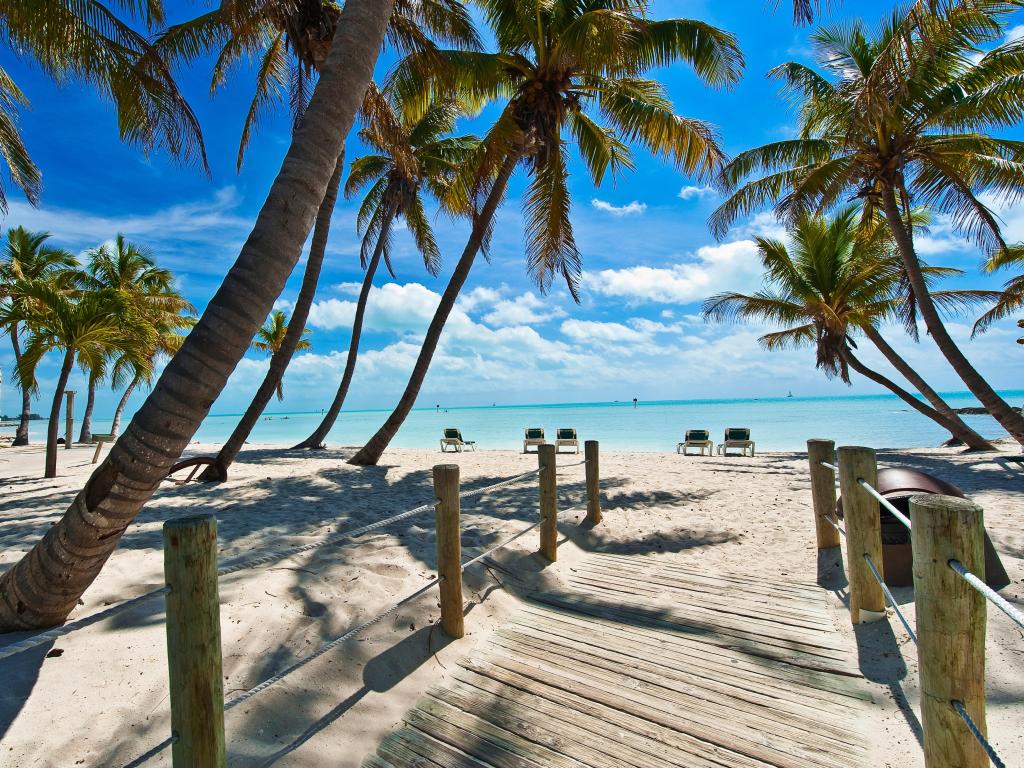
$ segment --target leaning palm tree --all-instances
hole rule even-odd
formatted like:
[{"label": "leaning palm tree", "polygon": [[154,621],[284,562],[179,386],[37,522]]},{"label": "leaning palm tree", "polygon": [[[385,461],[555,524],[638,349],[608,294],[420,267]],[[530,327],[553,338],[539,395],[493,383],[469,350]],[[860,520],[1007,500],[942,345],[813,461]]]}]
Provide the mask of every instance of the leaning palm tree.
[{"label": "leaning palm tree", "polygon": [[191,439],[277,299],[300,256],[345,140],[369,84],[393,5],[388,0],[346,0],[333,44],[305,113],[246,242],[201,317],[117,442],[63,515],[28,553],[0,576],[0,631],[52,626],[63,621],[101,569],[123,534]]},{"label": "leaning palm tree", "polygon": [[353,164],[344,192],[348,198],[369,186],[357,216],[357,225],[362,235],[361,258],[365,272],[356,307],[345,368],[335,397],[321,422],[307,439],[294,448],[320,448],[341,411],[354,374],[366,306],[376,271],[382,258],[392,276],[394,272],[391,262],[392,226],[399,217],[404,220],[429,273],[436,276],[440,266],[440,255],[425,208],[423,193],[427,190],[440,203],[442,211],[453,216],[467,213],[464,196],[452,193],[452,183],[478,145],[478,140],[472,136],[449,137],[462,110],[457,103],[448,100],[433,104],[417,120],[402,114],[393,94],[379,94],[371,87],[366,111],[366,124],[360,135],[364,142],[378,152],[358,158]]},{"label": "leaning palm tree", "polygon": [[521,164],[530,178],[524,199],[527,268],[542,291],[549,289],[556,275],[563,277],[575,299],[582,261],[572,231],[568,182],[569,139],[576,144],[595,184],[600,184],[605,174],[633,168],[628,142],[639,144],[690,174],[707,177],[719,171],[723,156],[711,125],[675,114],[660,82],[639,77],[650,68],[687,62],[707,85],[730,86],[741,76],[743,61],[734,36],[702,22],[688,19],[649,20],[645,1],[599,0],[584,4],[563,0],[480,0],[480,5],[498,42],[498,53],[443,51],[435,56],[412,55],[398,68],[393,85],[408,109],[424,108],[434,96],[455,94],[471,103],[508,99],[479,148],[473,187],[480,202],[468,243],[441,298],[408,383],[395,410],[350,463],[375,464],[412,409],[448,317],[480,249],[484,246],[510,177]]},{"label": "leaning palm tree", "polygon": [[[285,312],[281,310],[274,310],[264,325],[259,328],[252,344],[253,350],[272,356],[279,352],[287,335],[289,326],[288,318]],[[310,333],[309,328],[302,328],[300,340],[296,346],[297,350],[310,350],[312,346],[307,337]],[[276,389],[277,400],[282,401],[284,397],[283,384],[279,382]]]},{"label": "leaning palm tree", "polygon": [[[980,317],[975,324],[973,334],[983,333],[988,330],[992,323],[1005,318],[1020,311],[1024,304],[1024,274],[1020,274],[1007,280],[994,306]],[[986,271],[991,272],[1012,266],[1024,266],[1024,248],[1019,246],[992,256],[985,265]]]},{"label": "leaning palm tree", "polygon": [[[800,213],[788,231],[793,245],[765,237],[754,238],[765,270],[765,288],[756,294],[722,293],[707,299],[702,312],[707,320],[739,319],[765,321],[786,326],[784,330],[762,336],[760,341],[768,350],[811,345],[817,349],[816,366],[830,377],[837,375],[850,384],[849,368],[893,392],[913,408],[951,432],[951,440],[975,450],[992,450],[991,444],[968,426],[883,337],[877,326],[890,321],[900,322],[917,332],[912,301],[907,294],[902,264],[894,249],[887,229],[873,221],[860,225],[858,208],[849,205],[830,218]],[[862,332],[884,356],[930,403],[930,407],[886,376],[864,364],[855,353],[854,335]],[[992,297],[989,291],[935,291],[932,295],[941,306],[958,311]],[[960,270],[922,266],[928,282],[961,274]]]},{"label": "leaning palm tree", "polygon": [[1020,83],[1024,81],[1024,44],[1011,41],[982,54],[979,47],[1002,39],[1008,15],[1021,6],[1014,0],[920,0],[908,12],[894,14],[872,36],[860,22],[820,30],[812,37],[824,75],[795,61],[774,68],[771,74],[781,79],[800,110],[800,137],[740,153],[726,168],[721,181],[732,194],[713,215],[710,225],[721,237],[739,217],[774,202],[780,218],[790,220],[804,211],[823,211],[849,196],[863,199],[866,216],[882,215],[896,243],[917,307],[933,341],[962,380],[992,416],[1016,439],[1024,444],[1024,417],[1014,412],[977,371],[950,336],[930,292],[915,248],[910,213],[917,205],[947,215],[955,228],[997,257],[1011,250],[1001,234],[998,220],[982,199],[985,195],[1012,200],[1024,192],[1024,142],[991,137],[988,131],[1017,124],[1024,114]]},{"label": "leaning palm tree", "polygon": [[[25,314],[26,308],[20,305],[29,299],[16,293],[20,284],[49,283],[61,288],[70,286],[79,264],[70,252],[45,245],[51,235],[43,232],[31,232],[19,226],[8,230],[5,246],[0,256],[0,300],[7,299],[12,303],[11,321],[0,328],[9,334],[13,348],[16,368],[20,365],[22,353],[21,346],[22,325],[17,318]],[[22,397],[22,410],[13,445],[18,446],[27,445],[29,441],[29,425],[33,390],[20,386]]]}]

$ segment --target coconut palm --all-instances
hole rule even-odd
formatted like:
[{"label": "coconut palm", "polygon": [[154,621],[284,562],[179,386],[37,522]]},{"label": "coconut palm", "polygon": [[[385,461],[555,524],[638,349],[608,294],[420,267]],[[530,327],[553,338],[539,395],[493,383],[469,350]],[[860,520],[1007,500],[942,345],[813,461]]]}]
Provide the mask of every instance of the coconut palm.
[{"label": "coconut palm", "polygon": [[[1024,305],[1024,274],[1020,274],[1007,280],[994,306],[980,317],[974,325],[974,335],[987,331],[993,322],[1007,317],[1018,312]],[[1000,253],[994,254],[988,261],[985,266],[986,271],[993,272],[1011,266],[1024,266],[1024,248],[1016,247]]]},{"label": "coconut palm", "polygon": [[[283,344],[288,331],[289,324],[287,314],[281,310],[274,310],[264,325],[258,329],[252,345],[253,350],[272,356],[279,352]],[[296,350],[310,350],[312,346],[307,337],[310,333],[309,329],[303,327]],[[276,391],[277,398],[280,402],[284,397],[282,384],[278,383]]]},{"label": "coconut palm", "polygon": [[373,71],[393,5],[388,0],[346,0],[334,42],[307,109],[239,255],[177,354],[167,364],[150,394],[65,513],[20,561],[0,575],[0,631],[52,626],[63,621],[100,570],[124,532],[188,444],[280,294],[308,236],[346,136],[353,123]]},{"label": "coconut palm", "polygon": [[[156,44],[171,60],[192,59],[208,54],[216,55],[210,91],[215,92],[227,82],[232,71],[243,60],[257,62],[254,95],[243,124],[237,159],[239,168],[260,118],[286,94],[295,125],[299,125],[307,103],[309,90],[321,68],[339,24],[339,5],[328,0],[311,0],[298,4],[290,0],[258,0],[244,3],[233,0],[198,18],[170,28]],[[294,333],[286,335],[249,407],[220,453],[226,465],[230,465],[279,385],[298,345],[313,302],[326,249],[332,217],[343,173],[344,156],[341,152],[319,209],[302,282],[292,312]],[[398,51],[430,53],[435,41],[476,50],[482,45],[465,6],[456,0],[396,0],[386,33],[389,41]],[[219,479],[224,474],[208,470],[200,479]]]},{"label": "coconut palm", "polygon": [[[73,2],[69,0],[34,0],[30,2],[8,2],[0,5],[0,35],[16,56],[31,60],[58,84],[74,81],[90,85],[115,106],[121,140],[140,145],[147,152],[160,148],[187,162],[198,162],[206,169],[205,151],[198,120],[177,88],[169,66],[145,34],[135,28],[140,25],[154,29],[164,24],[164,12],[161,0],[136,3]],[[0,150],[13,181],[33,204],[37,203],[41,186],[41,174],[32,162],[17,129],[17,111],[29,105],[27,98],[4,70],[0,69]],[[6,199],[0,187],[0,211],[6,212]]]},{"label": "coconut palm", "polygon": [[[88,291],[110,291],[119,295],[130,315],[128,331],[132,327],[139,327],[143,340],[150,339],[157,325],[166,324],[181,316],[181,312],[194,313],[194,307],[175,290],[173,273],[157,266],[150,250],[128,240],[119,232],[113,241],[87,251],[88,261],[87,269],[79,281],[81,288]],[[87,400],[78,442],[91,442],[91,426],[97,385],[107,377],[111,364],[124,355],[114,346],[107,355],[95,356],[91,363],[85,360],[80,361],[88,376]],[[125,383],[119,374],[114,383],[119,386]],[[170,315],[170,321],[164,315]]]},{"label": "coconut palm", "polygon": [[1007,16],[1019,8],[1019,2],[990,0],[919,1],[907,14],[896,13],[871,35],[860,22],[818,30],[812,37],[825,75],[794,61],[772,69],[800,108],[800,137],[776,142],[739,154],[726,168],[721,181],[732,194],[712,216],[711,227],[721,237],[739,217],[774,201],[779,217],[790,221],[802,211],[824,211],[846,197],[861,197],[868,217],[881,214],[892,233],[920,314],[933,341],[968,388],[1013,437],[1024,444],[1024,417],[1014,412],[981,376],[952,339],[929,292],[908,218],[916,205],[947,215],[955,228],[997,257],[1010,251],[995,217],[982,196],[1013,200],[1024,191],[1024,142],[991,137],[987,131],[1016,124],[1024,114],[1020,83],[1024,82],[1024,42],[1008,42],[982,54],[978,47],[1002,39]]},{"label": "coconut palm", "polygon": [[609,169],[614,173],[633,168],[630,141],[668,159],[684,172],[700,177],[717,173],[724,156],[708,123],[676,115],[661,83],[640,77],[647,69],[682,62],[691,65],[698,77],[711,86],[731,86],[741,75],[743,59],[733,36],[703,22],[687,19],[649,20],[645,1],[598,0],[585,4],[562,0],[480,0],[479,4],[498,42],[498,53],[443,51],[431,56],[412,54],[398,69],[393,80],[397,95],[411,109],[425,108],[433,97],[456,94],[471,104],[505,98],[500,115],[480,145],[473,188],[479,205],[470,237],[431,322],[408,383],[395,410],[365,446],[349,462],[355,464],[375,464],[413,407],[446,321],[480,249],[486,244],[495,213],[514,170],[522,164],[529,178],[524,200],[527,267],[541,291],[547,291],[556,275],[563,278],[575,299],[581,266],[570,219],[571,202],[567,185],[569,142],[577,146],[595,184],[600,184]]},{"label": "coconut palm", "polygon": [[[707,299],[702,310],[706,319],[719,321],[734,318],[763,321],[786,326],[783,330],[767,334],[759,339],[768,350],[813,345],[817,354],[816,366],[830,377],[837,375],[849,384],[849,368],[894,392],[909,405],[950,431],[952,439],[975,450],[992,450],[992,446],[965,423],[883,337],[877,326],[889,321],[898,321],[917,331],[913,303],[908,296],[901,262],[886,228],[876,223],[860,225],[858,208],[849,205],[830,219],[805,213],[798,215],[790,228],[791,247],[778,240],[762,237],[754,238],[765,270],[765,288],[756,294],[722,293]],[[929,407],[887,377],[864,364],[855,353],[857,333],[863,333],[885,357],[933,406]],[[959,310],[992,297],[988,291],[936,291],[931,295],[948,310]],[[959,270],[923,265],[928,282],[961,274]]]},{"label": "coconut palm", "polygon": [[[44,232],[31,232],[21,227],[15,227],[8,230],[5,246],[0,257],[0,300],[7,299],[12,303],[11,323],[0,327],[10,335],[14,353],[16,367],[21,364],[21,338],[22,326],[19,317],[24,314],[26,308],[18,306],[27,299],[16,292],[18,285],[24,283],[50,283],[60,287],[69,287],[79,263],[70,252],[45,245],[50,235]],[[22,400],[21,415],[13,444],[18,447],[29,443],[29,425],[33,390],[21,386]]]},{"label": "coconut palm", "polygon": [[402,114],[393,94],[380,94],[371,88],[368,99],[366,124],[360,135],[364,142],[378,152],[359,158],[353,163],[344,193],[350,198],[369,186],[357,216],[357,225],[362,235],[361,256],[365,274],[357,301],[345,368],[335,397],[321,422],[309,437],[294,448],[320,448],[340,413],[354,374],[366,306],[377,268],[382,258],[391,273],[392,225],[398,217],[404,220],[429,273],[436,276],[440,265],[440,255],[426,212],[422,193],[429,191],[441,204],[442,210],[451,215],[466,213],[463,196],[451,194],[451,183],[479,143],[472,136],[448,137],[461,110],[455,102],[445,101],[432,105],[418,120]]}]

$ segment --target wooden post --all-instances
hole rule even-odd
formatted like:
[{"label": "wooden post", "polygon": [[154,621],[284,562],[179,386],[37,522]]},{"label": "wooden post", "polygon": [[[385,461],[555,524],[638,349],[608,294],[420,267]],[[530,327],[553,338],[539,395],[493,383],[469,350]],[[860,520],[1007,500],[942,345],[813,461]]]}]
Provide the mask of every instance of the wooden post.
[{"label": "wooden post", "polygon": [[464,626],[461,557],[460,499],[460,466],[453,464],[434,465],[433,472],[435,494],[438,501],[436,509],[436,525],[438,576],[443,579],[439,585],[442,629],[450,638],[459,639],[464,636]]},{"label": "wooden post", "polygon": [[594,440],[587,440],[584,445],[585,469],[587,500],[587,521],[595,526],[602,521],[602,513],[600,499],[599,450],[599,442]]},{"label": "wooden post", "polygon": [[877,466],[875,450],[864,447],[839,447],[838,461],[847,543],[847,567],[849,586],[851,619],[854,624],[881,619],[885,616],[884,594],[864,559],[865,552],[869,555],[880,574],[884,575],[882,555],[879,504],[857,481],[862,478],[873,487],[877,487]]},{"label": "wooden post", "polygon": [[172,735],[176,739],[172,746],[172,762],[175,768],[197,767],[218,768],[225,765],[224,706],[217,564],[217,524],[212,514],[168,520],[163,526],[165,579],[170,591],[166,597],[166,623]]},{"label": "wooden post", "polygon": [[986,733],[985,681],[986,600],[950,567],[949,560],[956,560],[973,573],[983,575],[985,567],[983,513],[979,506],[965,499],[925,494],[910,499],[911,531],[925,762],[926,768],[988,768],[988,757],[951,705],[952,700],[961,701],[982,733]]},{"label": "wooden post", "polygon": [[557,495],[556,472],[556,453],[555,446],[550,444],[538,445],[538,453],[540,470],[539,479],[539,503],[541,520],[540,531],[540,553],[550,562],[555,562],[557,558]]},{"label": "wooden post", "polygon": [[822,460],[834,465],[834,441],[821,439],[809,439],[807,443],[813,511],[815,519],[817,548],[821,550],[840,546],[839,532],[830,521],[835,519],[836,492],[834,471],[822,466]]},{"label": "wooden post", "polygon": [[66,406],[65,410],[66,414],[65,449],[72,449],[73,437],[74,418],[73,414],[74,406],[74,398],[77,391],[65,390],[66,400]]}]

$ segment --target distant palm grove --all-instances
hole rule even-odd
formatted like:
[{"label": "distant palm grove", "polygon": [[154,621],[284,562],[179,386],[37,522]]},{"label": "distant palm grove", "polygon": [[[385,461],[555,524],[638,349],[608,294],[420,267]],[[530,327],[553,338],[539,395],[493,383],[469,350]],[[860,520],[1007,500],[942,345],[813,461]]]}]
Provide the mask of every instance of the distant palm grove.
[{"label": "distant palm grove", "polygon": [[[1000,136],[1024,119],[1024,39],[1006,35],[1017,0],[918,0],[877,21],[829,24],[828,9],[845,4],[793,0],[794,24],[822,24],[811,36],[818,67],[787,61],[770,70],[796,111],[796,136],[728,156],[721,132],[687,104],[677,110],[657,74],[668,67],[685,67],[703,87],[728,93],[747,73],[744,55],[734,34],[697,19],[655,17],[645,0],[308,0],[225,1],[190,20],[167,26],[162,4],[17,0],[0,9],[4,43],[56,81],[85,84],[111,105],[122,140],[208,170],[202,127],[174,78],[187,69],[199,69],[215,94],[236,78],[253,94],[238,137],[239,168],[264,114],[280,105],[292,111],[290,146],[240,253],[201,315],[180,292],[159,254],[118,234],[79,255],[63,250],[47,235],[8,222],[0,267],[0,329],[13,349],[23,404],[14,445],[26,444],[33,397],[48,402],[45,475],[57,475],[59,418],[69,375],[79,365],[89,382],[79,441],[90,442],[97,389],[110,386],[120,394],[112,428],[116,441],[59,522],[0,580],[0,631],[58,625],[66,618],[142,507],[183,452],[246,352],[269,358],[267,372],[233,433],[201,480],[223,479],[270,401],[286,397],[282,380],[295,354],[310,347],[307,324],[331,237],[331,218],[339,195],[361,198],[355,225],[363,274],[343,373],[321,424],[293,450],[317,450],[342,412],[356,366],[370,290],[383,269],[394,275],[397,237],[409,237],[429,274],[451,271],[395,409],[349,462],[376,465],[413,408],[451,314],[480,254],[486,255],[512,177],[521,177],[525,269],[542,294],[561,281],[577,303],[585,286],[583,256],[574,231],[569,163],[578,156],[593,186],[630,175],[641,152],[724,195],[708,226],[719,239],[760,211],[771,210],[786,235],[758,234],[754,239],[765,274],[761,291],[708,296],[702,311],[707,321],[748,320],[776,327],[760,339],[767,348],[808,347],[808,365],[848,383],[854,373],[889,389],[969,450],[991,450],[991,440],[971,429],[890,344],[897,333],[932,346],[1007,433],[1024,446],[1024,419],[981,375],[945,327],[949,317],[970,317],[978,334],[1024,309],[1024,245],[1007,241],[995,209],[1024,195],[1024,143]],[[37,205],[46,191],[17,120],[32,98],[0,69],[0,150],[9,175],[0,205],[16,192]],[[922,260],[921,237],[938,218],[980,250],[978,269],[1008,274],[1003,291],[972,290],[958,284],[963,272]],[[442,253],[432,229],[432,211],[467,222],[469,233],[460,253]],[[274,307],[309,241],[300,290],[288,316]],[[460,119],[483,114],[492,118],[478,137],[457,132]],[[39,362],[48,354],[61,363],[56,381],[40,387]],[[873,346],[892,370],[879,370],[862,361],[860,344]],[[134,392],[149,392],[122,431],[120,421]],[[345,138],[355,130],[366,153],[346,160]],[[383,49],[397,62],[374,82],[377,59]]]}]

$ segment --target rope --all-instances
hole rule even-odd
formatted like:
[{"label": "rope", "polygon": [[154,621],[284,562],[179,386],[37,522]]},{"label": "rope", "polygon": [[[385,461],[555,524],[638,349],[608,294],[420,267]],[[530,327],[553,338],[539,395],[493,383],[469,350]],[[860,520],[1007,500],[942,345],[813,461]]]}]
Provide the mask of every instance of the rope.
[{"label": "rope", "polygon": [[163,587],[109,607],[101,611],[32,636],[23,640],[0,649],[0,661],[44,644],[78,629],[101,621],[151,597],[168,593],[169,587]]},{"label": "rope", "polygon": [[1006,766],[970,716],[962,702],[957,700],[951,700],[951,706],[964,721],[968,729],[984,750],[993,764],[998,768],[1006,768]]},{"label": "rope", "polygon": [[309,655],[300,659],[287,667],[277,674],[267,679],[233,699],[224,704],[224,711],[228,711],[278,682],[288,675],[350,639],[390,615],[404,605],[425,593],[441,582],[442,578],[436,578],[400,600],[380,614],[353,628],[343,635],[326,643]]},{"label": "rope", "polygon": [[460,498],[466,498],[482,494],[487,492],[513,483],[539,473],[541,470],[537,468],[489,486],[482,488],[460,493]]},{"label": "rope", "polygon": [[821,466],[831,470],[834,472],[838,472],[838,466],[824,461],[819,461]]},{"label": "rope", "polygon": [[559,465],[556,467],[558,470],[576,467],[585,465],[588,462],[585,460],[583,460],[573,464],[563,465]]},{"label": "rope", "polygon": [[484,559],[498,550],[510,544],[514,541],[528,533],[539,526],[544,521],[539,521],[517,533],[508,539],[466,562],[461,567],[462,573],[470,566]]},{"label": "rope", "polygon": [[882,589],[886,598],[891,606],[894,610],[912,640],[917,644],[918,640],[915,632],[909,623],[907,619],[897,604],[888,586],[877,569],[872,559],[867,552],[863,556],[870,570]]},{"label": "rope", "polygon": [[1007,601],[976,576],[965,568],[959,561],[953,559],[948,562],[949,566],[969,584],[990,601],[1020,627],[1024,630],[1024,615]]},{"label": "rope", "polygon": [[835,521],[829,516],[824,516],[824,519],[831,525],[844,537],[847,535],[845,530]]},{"label": "rope", "polygon": [[888,500],[862,478],[858,478],[857,482],[862,487],[896,518],[909,530],[912,528],[911,520],[899,510]]}]

